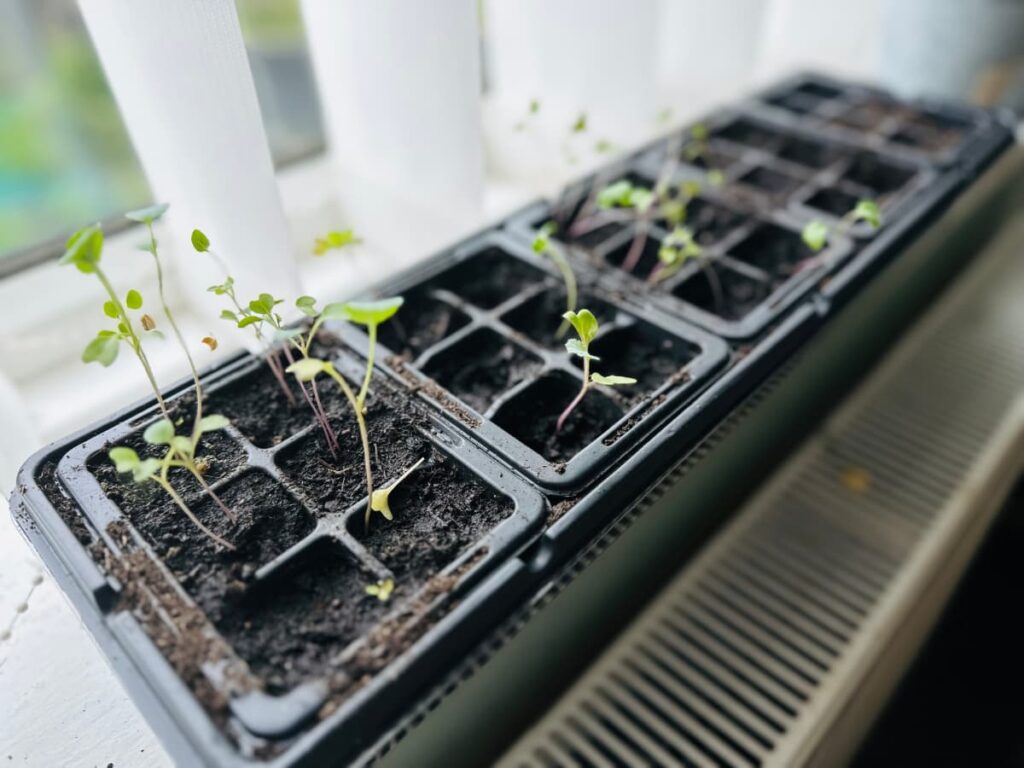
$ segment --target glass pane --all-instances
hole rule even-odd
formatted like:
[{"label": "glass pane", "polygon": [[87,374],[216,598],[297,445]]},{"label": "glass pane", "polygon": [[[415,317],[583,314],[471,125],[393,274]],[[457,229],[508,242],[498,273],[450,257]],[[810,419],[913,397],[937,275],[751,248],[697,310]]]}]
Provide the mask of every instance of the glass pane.
[{"label": "glass pane", "polygon": [[[0,0],[0,275],[6,266],[23,263],[25,252],[63,237],[86,222],[110,218],[149,202],[150,193],[74,0]],[[270,146],[277,165],[317,152],[324,146],[320,114],[297,0],[240,0],[237,4]]]}]

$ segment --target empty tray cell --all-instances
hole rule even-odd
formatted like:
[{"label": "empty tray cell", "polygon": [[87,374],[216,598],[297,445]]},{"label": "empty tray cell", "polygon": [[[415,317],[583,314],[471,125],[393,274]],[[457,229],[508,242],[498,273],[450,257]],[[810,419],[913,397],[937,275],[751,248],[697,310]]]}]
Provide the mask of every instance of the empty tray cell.
[{"label": "empty tray cell", "polygon": [[[135,483],[130,474],[118,474],[106,451],[92,455],[87,462],[88,469],[96,478],[107,497],[127,514],[152,506],[158,506],[168,501],[166,493],[154,482]],[[245,463],[245,451],[225,432],[219,431],[205,434],[200,441],[196,455],[197,463],[202,467],[206,483],[214,483]],[[150,445],[144,441],[141,430],[117,441],[117,445],[133,449],[143,458],[161,458],[165,452],[162,447]],[[171,469],[169,476],[173,486],[187,499],[200,493],[202,489],[193,476],[185,469]]]},{"label": "empty tray cell", "polygon": [[236,591],[262,566],[312,532],[314,525],[313,517],[273,478],[260,470],[249,470],[220,489],[218,494],[224,503],[238,518],[234,525],[209,497],[190,503],[191,512],[211,530],[231,543],[236,549],[225,553],[174,505],[169,503],[126,512],[135,528],[153,545],[154,551],[175,575],[204,611],[214,617],[222,609],[225,596]]},{"label": "empty tray cell", "polygon": [[611,265],[622,269],[628,258],[633,258],[630,254],[639,254],[629,272],[639,278],[646,278],[659,263],[658,253],[660,248],[660,241],[650,233],[646,237],[639,240],[634,236],[626,239],[619,245],[611,249],[605,254],[605,258]]},{"label": "empty tray cell", "polygon": [[909,167],[893,163],[874,153],[861,153],[856,156],[845,174],[845,178],[858,185],[869,189],[879,196],[890,194],[897,191],[913,178],[915,171]]},{"label": "empty tray cell", "polygon": [[722,138],[737,143],[770,151],[785,140],[786,135],[772,128],[756,123],[745,118],[739,118],[725,126],[714,131],[712,135],[716,138]]},{"label": "empty tray cell", "polygon": [[429,295],[427,291],[417,290],[404,294],[405,300],[399,312],[379,329],[379,340],[392,351],[409,360],[414,359],[430,347],[466,325],[470,318],[463,312],[441,300]]},{"label": "empty tray cell", "polygon": [[269,579],[254,586],[240,599],[226,605],[223,616],[216,620],[218,629],[255,674],[265,682],[268,694],[281,694],[308,680],[335,675],[342,671],[336,659],[347,647],[377,624],[407,590],[398,582],[389,604],[366,593],[366,586],[375,582],[373,576],[361,570],[340,545],[325,539],[307,548]]},{"label": "empty tray cell", "polygon": [[715,203],[701,199],[694,199],[688,205],[684,224],[693,232],[696,240],[703,245],[710,245],[724,238],[733,231],[746,219],[745,215]]},{"label": "empty tray cell", "polygon": [[[286,476],[307,494],[323,511],[339,513],[366,496],[366,491],[361,442],[355,417],[349,408],[331,422],[340,446],[337,456],[332,456],[325,446],[324,439],[318,427],[276,454],[275,461]],[[429,451],[429,444],[418,432],[416,422],[408,410],[372,393],[366,404],[366,421],[371,450],[371,467],[375,476],[387,477],[399,473]]]},{"label": "empty tray cell", "polygon": [[778,156],[791,162],[816,169],[824,168],[835,162],[843,154],[841,150],[833,145],[809,139],[793,137],[787,140],[778,152]]},{"label": "empty tray cell", "polygon": [[881,126],[884,121],[891,117],[901,116],[905,110],[900,105],[880,100],[871,100],[853,106],[833,119],[833,122],[855,130],[868,132],[875,131]]},{"label": "empty tray cell", "polygon": [[684,147],[679,160],[689,165],[705,170],[712,170],[725,171],[737,162],[737,157],[724,149],[712,145],[695,155]]},{"label": "empty tray cell", "polygon": [[723,319],[731,321],[741,319],[769,296],[769,286],[765,283],[719,263],[712,262],[706,268],[696,270],[673,290],[673,294],[681,300]]},{"label": "empty tray cell", "polygon": [[891,139],[895,142],[934,152],[944,151],[957,145],[969,127],[968,122],[930,112],[918,112],[908,119]]},{"label": "empty tray cell", "polygon": [[[564,335],[560,338],[554,337],[563,322],[562,316],[567,307],[564,289],[559,288],[545,291],[535,296],[506,313],[502,319],[507,325],[541,345],[550,348],[562,348],[568,336]],[[578,296],[577,307],[590,309],[602,325],[612,321],[617,313],[615,308],[600,300],[584,293]]]},{"label": "empty tray cell", "polygon": [[556,423],[560,415],[578,394],[582,384],[581,379],[561,371],[554,371],[547,374],[506,402],[497,410],[492,419],[497,425],[549,461],[567,461],[599,437],[623,416],[625,409],[596,387],[589,391],[579,406],[573,411],[560,432],[555,432]]},{"label": "empty tray cell", "polygon": [[767,99],[767,103],[773,106],[798,114],[808,114],[816,110],[823,100],[809,95],[795,92],[789,92]]},{"label": "empty tray cell", "polygon": [[545,281],[545,273],[508,254],[498,247],[490,247],[447,270],[432,281],[431,287],[442,288],[451,291],[467,301],[484,309],[490,309],[511,298],[529,286]]},{"label": "empty tray cell", "polygon": [[[404,480],[390,496],[389,503],[394,519],[389,522],[380,514],[373,513],[368,533],[362,509],[352,515],[348,522],[349,532],[361,541],[368,551],[394,573],[397,584],[416,589],[451,564],[472,545],[488,534],[514,511],[514,502],[496,491],[467,469],[437,450],[432,456]],[[380,482],[384,484],[395,479],[382,477]]]},{"label": "empty tray cell", "polygon": [[454,395],[480,413],[484,413],[499,396],[521,381],[534,375],[542,366],[542,361],[527,350],[490,329],[479,329],[454,345],[433,356],[425,365],[423,371]]},{"label": "empty tray cell", "polygon": [[729,255],[736,259],[756,267],[771,275],[776,281],[782,281],[791,276],[800,264],[814,255],[798,234],[772,224],[761,224],[748,236],[730,249]]},{"label": "empty tray cell", "polygon": [[737,180],[738,182],[754,188],[773,197],[784,197],[797,189],[803,184],[801,180],[788,174],[763,166],[758,166],[749,171]]},{"label": "empty tray cell", "polygon": [[805,205],[836,217],[841,217],[853,210],[859,200],[856,196],[835,188],[822,188],[806,201]]},{"label": "empty tray cell", "polygon": [[[637,379],[637,384],[621,388],[618,392],[625,397],[632,398],[657,389],[681,373],[686,366],[699,352],[698,348],[656,327],[640,320],[630,326],[613,329],[592,342],[590,349],[600,360],[592,364],[595,370],[604,373],[632,376]],[[582,364],[578,357],[573,357],[574,363]]]},{"label": "empty tray cell", "polygon": [[[310,408],[303,398],[297,382],[291,374],[284,374],[284,380],[291,394],[291,401],[286,397],[279,382],[265,362],[250,372],[210,393],[206,409],[207,413],[223,413],[256,447],[269,448],[307,427],[314,420]],[[329,412],[336,413],[344,407],[343,398],[331,390],[323,392],[323,404]],[[280,355],[281,367],[287,367],[288,361]]]}]

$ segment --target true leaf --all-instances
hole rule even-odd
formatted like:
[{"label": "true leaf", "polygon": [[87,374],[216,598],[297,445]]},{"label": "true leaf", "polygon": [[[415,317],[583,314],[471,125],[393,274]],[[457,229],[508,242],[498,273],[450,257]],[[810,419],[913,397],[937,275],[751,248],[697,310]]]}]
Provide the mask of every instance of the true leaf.
[{"label": "true leaf", "polygon": [[293,363],[287,367],[286,371],[293,374],[300,382],[307,382],[312,380],[320,373],[326,370],[327,363],[323,360],[314,358],[304,358]]},{"label": "true leaf", "polygon": [[136,310],[140,309],[142,307],[143,301],[141,294],[136,290],[133,289],[128,291],[126,298],[126,304],[129,309]]},{"label": "true leaf", "polygon": [[357,301],[344,303],[343,308],[346,319],[359,324],[368,326],[380,324],[391,318],[403,304],[404,300],[401,296],[372,301]]},{"label": "true leaf", "polygon": [[161,467],[161,463],[158,459],[150,457],[138,463],[132,470],[133,479],[136,483],[140,483],[153,477]]},{"label": "true leaf", "polygon": [[225,416],[221,414],[212,414],[202,418],[200,422],[200,432],[205,433],[224,429],[230,425],[230,420]]},{"label": "true leaf", "polygon": [[96,335],[98,336],[89,342],[83,351],[81,358],[83,363],[97,362],[106,367],[110,366],[116,359],[119,351],[119,340],[117,336],[101,335]]},{"label": "true leaf", "polygon": [[120,317],[120,313],[116,304],[113,300],[109,300],[103,303],[103,310],[104,314],[113,319],[117,319]]},{"label": "true leaf", "polygon": [[166,211],[170,207],[166,202],[149,206],[125,213],[126,218],[137,222],[150,224],[159,219]]},{"label": "true leaf", "polygon": [[262,318],[256,315],[248,315],[237,321],[237,327],[241,329],[262,322]]},{"label": "true leaf", "polygon": [[194,229],[191,235],[191,242],[195,250],[201,253],[209,251],[210,242],[209,238],[200,229]]},{"label": "true leaf", "polygon": [[588,346],[598,332],[598,321],[591,311],[587,309],[582,309],[577,312],[571,311],[565,312],[562,317],[570,323],[577,332],[584,346]]},{"label": "true leaf", "polygon": [[223,309],[220,315],[220,319],[238,322],[238,316],[232,311],[227,309]]},{"label": "true leaf", "polygon": [[95,224],[84,228],[73,234],[67,242],[66,249],[59,262],[61,265],[68,264],[73,264],[83,273],[93,272],[95,265],[99,263],[103,245],[103,234],[99,225]]},{"label": "true leaf", "polygon": [[310,317],[314,317],[317,315],[315,298],[307,295],[299,297],[295,302],[295,306],[306,315]]},{"label": "true leaf", "polygon": [[606,376],[595,372],[591,374],[591,381],[596,384],[608,386],[627,385],[636,384],[637,380],[631,377],[616,375],[610,375]]},{"label": "true leaf", "polygon": [[171,438],[170,443],[171,447],[173,448],[181,454],[187,456],[191,456],[193,451],[193,445],[190,439],[183,435],[176,435]]},{"label": "true leaf", "polygon": [[169,420],[165,418],[157,421],[147,427],[143,434],[143,438],[147,443],[155,445],[162,445],[169,444],[175,435],[175,429],[173,423]]}]

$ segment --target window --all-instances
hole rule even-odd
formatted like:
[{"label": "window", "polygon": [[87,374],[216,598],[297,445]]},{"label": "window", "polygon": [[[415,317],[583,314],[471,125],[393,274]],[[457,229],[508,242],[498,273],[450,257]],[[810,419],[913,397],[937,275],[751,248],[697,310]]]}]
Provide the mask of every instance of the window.
[{"label": "window", "polygon": [[[3,0],[0,4],[0,276],[57,253],[65,235],[88,221],[118,218],[121,212],[148,203],[150,193],[74,0]],[[238,9],[271,150],[278,165],[312,154],[324,147],[320,114],[297,0],[239,0]]]}]

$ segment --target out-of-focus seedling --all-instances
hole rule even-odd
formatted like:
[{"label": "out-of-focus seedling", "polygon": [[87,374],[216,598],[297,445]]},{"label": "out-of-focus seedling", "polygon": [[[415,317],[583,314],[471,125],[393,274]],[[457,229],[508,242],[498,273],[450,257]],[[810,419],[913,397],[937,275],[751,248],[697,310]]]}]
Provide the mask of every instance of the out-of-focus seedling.
[{"label": "out-of-focus seedling", "polygon": [[350,246],[362,243],[362,239],[356,236],[353,229],[349,228],[344,230],[327,232],[324,236],[315,238],[313,249],[313,255],[320,256],[331,250],[341,250]]},{"label": "out-of-focus seedling", "polygon": [[[551,236],[558,228],[554,221],[549,221],[543,225],[537,234],[533,242],[532,247],[535,253],[548,256],[559,271],[563,280],[566,296],[566,312],[575,311],[578,299],[578,290],[576,276],[564,252],[560,245],[551,243]],[[570,327],[568,321],[564,320],[555,333],[556,340],[563,337]]]},{"label": "out-of-focus seedling", "polygon": [[395,587],[394,579],[389,578],[378,581],[374,584],[366,585],[365,590],[366,594],[375,597],[381,602],[388,602],[390,599]]}]

